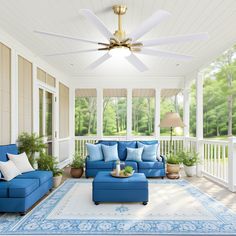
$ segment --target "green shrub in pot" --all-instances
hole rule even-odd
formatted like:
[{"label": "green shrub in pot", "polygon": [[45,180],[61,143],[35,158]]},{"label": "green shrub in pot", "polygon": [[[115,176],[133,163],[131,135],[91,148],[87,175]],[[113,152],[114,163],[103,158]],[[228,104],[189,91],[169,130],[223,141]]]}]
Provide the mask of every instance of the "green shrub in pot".
[{"label": "green shrub in pot", "polygon": [[83,174],[84,170],[84,166],[85,160],[80,154],[80,152],[79,154],[78,152],[74,154],[74,157],[72,162],[70,166],[71,166],[71,168],[70,173],[73,178],[80,178]]},{"label": "green shrub in pot", "polygon": [[200,163],[198,155],[198,153],[194,151],[190,151],[192,152],[185,152],[184,154],[183,163],[185,172],[188,177],[191,177],[195,175],[196,173],[196,166],[199,162]]}]

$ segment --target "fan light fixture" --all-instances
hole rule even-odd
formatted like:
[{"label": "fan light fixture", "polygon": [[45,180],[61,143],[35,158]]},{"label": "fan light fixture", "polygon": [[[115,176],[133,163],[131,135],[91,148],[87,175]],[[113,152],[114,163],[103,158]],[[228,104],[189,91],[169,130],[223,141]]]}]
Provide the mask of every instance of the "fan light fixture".
[{"label": "fan light fixture", "polygon": [[130,49],[126,47],[121,46],[119,47],[115,47],[109,50],[109,55],[113,56],[117,58],[122,58],[130,56],[131,52]]},{"label": "fan light fixture", "polygon": [[158,49],[148,48],[151,47],[179,43],[189,42],[199,40],[208,40],[208,33],[202,33],[186,35],[180,35],[168,37],[161,37],[156,39],[146,40],[140,40],[144,35],[168,18],[169,18],[171,14],[164,10],[159,10],[155,12],[144,21],[133,31],[127,35],[125,31],[122,27],[122,17],[126,14],[127,8],[125,5],[114,5],[112,8],[114,13],[118,18],[118,28],[113,34],[98,17],[89,9],[80,9],[80,13],[98,29],[102,35],[106,38],[106,42],[98,42],[97,40],[80,38],[56,33],[35,30],[34,32],[38,34],[72,40],[79,42],[88,43],[96,45],[96,48],[88,49],[76,50],[69,52],[56,53],[45,55],[48,56],[58,56],[82,53],[93,52],[97,51],[100,52],[107,52],[87,67],[89,69],[95,69],[113,56],[125,59],[134,67],[141,72],[148,70],[148,68],[135,54],[140,54],[152,56],[171,58],[175,60],[190,60],[194,58],[190,56]]}]

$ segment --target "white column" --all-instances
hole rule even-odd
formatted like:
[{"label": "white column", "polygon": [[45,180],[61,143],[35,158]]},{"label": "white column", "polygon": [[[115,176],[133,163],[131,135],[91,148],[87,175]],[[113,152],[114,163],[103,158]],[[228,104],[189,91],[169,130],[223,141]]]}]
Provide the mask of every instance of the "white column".
[{"label": "white column", "polygon": [[132,90],[133,89],[129,88],[127,90],[127,140],[130,140],[132,136]]},{"label": "white column", "polygon": [[156,88],[155,91],[155,126],[154,130],[155,134],[155,137],[158,141],[160,138],[160,114],[161,98],[161,90],[158,88]]},{"label": "white column", "polygon": [[102,88],[98,88],[97,91],[97,135],[98,139],[101,139],[103,135],[103,90]]},{"label": "white column", "polygon": [[72,159],[75,152],[75,89],[71,86],[69,89],[69,119],[70,137],[70,159]]},{"label": "white column", "polygon": [[198,177],[202,177],[202,170],[204,157],[203,142],[203,73],[198,73],[196,80],[196,123],[196,136],[197,140],[196,151],[198,152],[201,163],[197,165],[197,175]]},{"label": "white column", "polygon": [[203,73],[199,73],[196,79],[196,135],[197,139],[203,139]]},{"label": "white column", "polygon": [[15,50],[13,49],[11,49],[11,143],[16,143],[16,141],[18,137],[18,56]]},{"label": "white column", "polygon": [[235,192],[236,192],[236,137],[229,137],[229,141],[228,158],[228,187],[230,191]]},{"label": "white column", "polygon": [[190,90],[189,88],[185,88],[183,92],[183,104],[184,102],[183,111],[183,121],[185,125],[184,130],[184,137],[189,137],[189,130],[190,114]]}]

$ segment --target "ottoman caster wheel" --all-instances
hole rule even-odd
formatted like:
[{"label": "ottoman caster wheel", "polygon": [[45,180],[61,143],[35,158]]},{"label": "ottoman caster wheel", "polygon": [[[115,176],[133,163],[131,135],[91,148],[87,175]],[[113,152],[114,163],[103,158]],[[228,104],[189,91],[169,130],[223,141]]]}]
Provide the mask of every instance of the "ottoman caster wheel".
[{"label": "ottoman caster wheel", "polygon": [[146,205],[147,205],[148,202],[144,202],[141,204]]},{"label": "ottoman caster wheel", "polygon": [[99,205],[99,202],[94,202],[95,205]]}]

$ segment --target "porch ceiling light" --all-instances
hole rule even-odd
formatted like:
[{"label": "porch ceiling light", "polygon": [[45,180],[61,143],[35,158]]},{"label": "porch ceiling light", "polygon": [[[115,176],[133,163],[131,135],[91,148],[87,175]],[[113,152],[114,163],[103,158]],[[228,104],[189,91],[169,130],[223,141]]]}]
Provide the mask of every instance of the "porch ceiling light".
[{"label": "porch ceiling light", "polygon": [[129,48],[128,47],[118,46],[120,47],[115,47],[109,50],[109,53],[110,55],[118,58],[122,58],[130,56],[131,52]]}]

